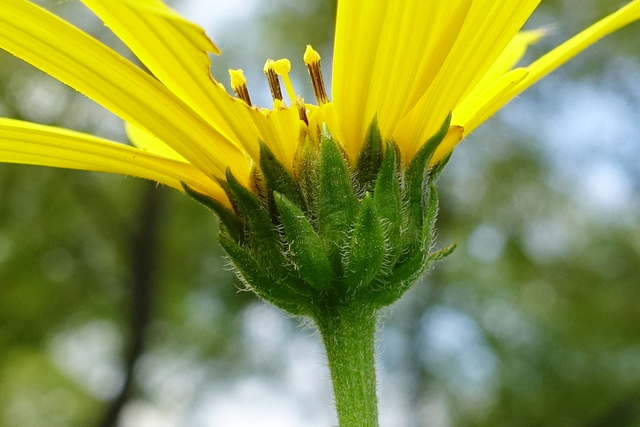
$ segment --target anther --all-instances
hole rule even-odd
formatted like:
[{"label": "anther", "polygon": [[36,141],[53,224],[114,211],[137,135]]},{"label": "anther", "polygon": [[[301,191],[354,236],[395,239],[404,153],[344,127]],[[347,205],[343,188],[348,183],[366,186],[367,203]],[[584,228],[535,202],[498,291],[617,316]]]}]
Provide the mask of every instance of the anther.
[{"label": "anther", "polygon": [[303,58],[304,62],[308,69],[314,90],[318,105],[322,105],[330,101],[329,100],[325,88],[322,73],[320,62],[321,58],[318,52],[313,49],[310,45],[307,45]]},{"label": "anther", "polygon": [[300,120],[304,122],[308,125],[309,125],[308,116],[307,118],[306,109],[306,105],[305,107],[304,99],[299,96],[297,96],[295,100],[295,105],[298,111]]},{"label": "anther", "polygon": [[235,70],[230,69],[229,71],[231,86],[237,97],[244,101],[247,105],[252,106],[248,91],[247,85],[247,81],[242,70],[241,69]]},{"label": "anther", "polygon": [[270,59],[266,61],[266,62],[263,70],[267,78],[271,93],[274,100],[283,100],[279,79],[275,69],[275,61]]}]

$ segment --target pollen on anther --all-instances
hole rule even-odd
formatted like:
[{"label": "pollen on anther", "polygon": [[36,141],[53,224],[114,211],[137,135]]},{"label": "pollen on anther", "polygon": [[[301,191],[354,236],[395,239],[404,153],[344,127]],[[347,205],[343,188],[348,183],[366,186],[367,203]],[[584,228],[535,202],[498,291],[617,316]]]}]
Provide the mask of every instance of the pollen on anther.
[{"label": "pollen on anther", "polygon": [[295,103],[296,98],[296,94],[293,85],[289,76],[289,73],[291,69],[291,62],[287,59],[280,59],[275,61],[274,62],[274,70],[282,79],[289,98],[292,104]]},{"label": "pollen on anther", "polygon": [[273,62],[273,66],[276,73],[281,76],[290,72],[291,68],[291,64],[289,60],[285,58],[281,59],[280,59]]},{"label": "pollen on anther", "polygon": [[307,45],[303,58],[306,66],[307,66],[312,83],[317,101],[320,106],[330,101],[329,100],[325,88],[322,73],[320,62],[321,58],[318,52],[313,49],[310,45]]},{"label": "pollen on anther", "polygon": [[275,69],[275,61],[269,58],[266,62],[263,70],[267,78],[271,93],[274,100],[282,100],[283,98],[282,94],[279,80],[278,75]]},{"label": "pollen on anther", "polygon": [[230,81],[232,89],[238,98],[244,101],[247,105],[252,106],[248,91],[246,78],[244,75],[243,70],[239,69],[235,70],[229,68]]}]

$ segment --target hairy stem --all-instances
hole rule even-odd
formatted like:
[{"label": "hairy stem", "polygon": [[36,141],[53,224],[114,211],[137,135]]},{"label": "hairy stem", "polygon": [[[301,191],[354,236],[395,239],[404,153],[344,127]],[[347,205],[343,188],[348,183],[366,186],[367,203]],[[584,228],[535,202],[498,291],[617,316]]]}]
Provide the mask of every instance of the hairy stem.
[{"label": "hairy stem", "polygon": [[375,326],[377,317],[374,309],[353,304],[338,309],[330,315],[317,315],[315,321],[321,333],[326,351],[333,385],[335,402],[340,427],[378,427],[378,421],[374,345]]}]

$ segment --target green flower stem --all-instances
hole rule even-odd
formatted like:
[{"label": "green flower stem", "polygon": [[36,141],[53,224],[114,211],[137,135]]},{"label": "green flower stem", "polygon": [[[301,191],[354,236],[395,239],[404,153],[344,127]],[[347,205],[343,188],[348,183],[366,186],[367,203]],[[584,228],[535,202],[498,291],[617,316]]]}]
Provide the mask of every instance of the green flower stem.
[{"label": "green flower stem", "polygon": [[335,403],[340,427],[378,427],[378,421],[374,345],[375,328],[377,317],[375,309],[364,307],[356,303],[346,306],[342,306],[328,316],[322,314],[315,316],[316,323],[322,336],[326,351],[333,384]]}]

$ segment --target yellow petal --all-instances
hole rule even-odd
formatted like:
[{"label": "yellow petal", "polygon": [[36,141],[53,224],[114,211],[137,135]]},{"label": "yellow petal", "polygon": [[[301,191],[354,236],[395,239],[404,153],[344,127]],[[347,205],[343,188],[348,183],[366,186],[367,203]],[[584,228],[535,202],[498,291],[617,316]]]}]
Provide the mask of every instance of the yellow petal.
[{"label": "yellow petal", "polygon": [[640,0],[634,0],[612,14],[604,18],[537,60],[527,67],[528,75],[497,102],[493,103],[485,115],[487,119],[510,100],[548,74],[605,36],[631,23],[640,19]]},{"label": "yellow petal", "polygon": [[520,61],[526,52],[527,48],[544,36],[545,30],[534,30],[518,33],[495,62],[480,80],[453,110],[452,124],[463,126],[466,135],[470,133],[481,123],[490,117],[495,111],[494,106],[501,103],[506,95],[529,74],[525,69],[510,70],[512,67]]},{"label": "yellow petal", "polygon": [[376,54],[376,50],[381,33],[381,29],[389,2],[384,1],[380,2],[352,0],[342,0],[338,2],[334,49],[332,80],[332,95],[335,114],[346,151],[351,158],[355,158],[364,135],[367,124],[373,117],[367,109],[366,101],[370,87],[369,72],[374,69],[372,61]]},{"label": "yellow petal", "polygon": [[144,151],[164,157],[182,162],[187,162],[181,155],[177,153],[162,141],[154,135],[139,127],[126,122],[125,126],[127,135],[131,143],[136,147]]},{"label": "yellow petal", "polygon": [[437,148],[433,156],[430,160],[430,165],[434,165],[438,162],[453,150],[453,149],[461,140],[463,138],[464,130],[461,126],[454,125],[450,127],[450,128],[447,134]]},{"label": "yellow petal", "polygon": [[0,47],[10,52],[83,93],[124,119],[162,138],[162,140],[205,173],[222,177],[229,165],[239,179],[248,180],[249,165],[245,156],[237,147],[209,125],[159,82],[96,40],[38,6],[26,0],[3,0],[0,22]]},{"label": "yellow petal", "polygon": [[181,181],[198,191],[224,203],[227,199],[220,187],[212,180],[192,165],[151,154],[141,150],[89,135],[60,128],[40,125],[22,121],[0,118],[0,162],[26,164],[114,173],[149,179],[182,191]]},{"label": "yellow petal", "polygon": [[298,110],[294,107],[287,107],[281,106],[265,113],[259,110],[251,109],[251,117],[260,133],[262,139],[280,161],[291,170],[293,166],[294,156],[298,147],[302,122],[300,121]]},{"label": "yellow petal", "polygon": [[335,105],[337,132],[343,136],[345,148],[350,157],[354,158],[362,145],[367,129],[376,115],[383,138],[390,138],[395,127],[402,114],[407,108],[407,103],[415,102],[429,85],[446,56],[458,33],[473,0],[458,0],[449,2],[416,0],[396,1],[379,1],[341,0],[338,4],[337,22],[333,68],[333,101]]},{"label": "yellow petal", "polygon": [[159,0],[81,0],[99,16],[105,23],[138,57],[160,81],[230,141],[244,147],[252,154],[257,154],[257,131],[250,124],[236,121],[238,113],[233,110],[239,107],[230,101],[228,93],[212,79],[210,72],[210,61],[207,52],[219,53],[218,49],[208,38],[200,27],[184,19]]},{"label": "yellow petal", "polygon": [[473,0],[457,0],[449,2],[441,1],[426,2],[434,5],[428,20],[430,27],[427,43],[423,45],[416,43],[411,49],[422,54],[422,61],[420,68],[416,70],[414,83],[404,108],[405,113],[413,107],[429,88],[448,57],[466,22],[471,19],[470,15]]},{"label": "yellow petal", "polygon": [[538,42],[546,33],[542,28],[537,30],[524,31],[517,34],[511,41],[489,69],[479,81],[476,85],[469,89],[467,93],[463,98],[462,103],[467,96],[475,97],[470,93],[485,91],[488,87],[492,86],[516,65],[523,57],[529,46]]},{"label": "yellow petal", "polygon": [[488,119],[497,109],[496,105],[503,105],[506,98],[510,98],[510,92],[521,82],[528,76],[529,72],[523,68],[519,68],[510,71],[494,81],[476,88],[453,110],[452,123],[460,126],[464,128],[465,136],[472,132],[477,126]]},{"label": "yellow petal", "polygon": [[[324,131],[323,124],[327,127],[333,138],[341,142],[345,140],[341,133],[341,128],[338,127],[336,116],[334,103],[327,103],[318,108],[311,117],[309,126],[311,130],[310,134],[315,136],[318,141]],[[356,160],[357,156],[351,159],[352,160]],[[346,152],[346,147],[343,146]]]},{"label": "yellow petal", "polygon": [[404,153],[410,158],[431,135],[435,133],[445,118],[489,69],[523,25],[538,5],[540,0],[478,0],[473,2],[458,36],[447,57],[429,87],[417,103],[398,124],[394,136]]}]

